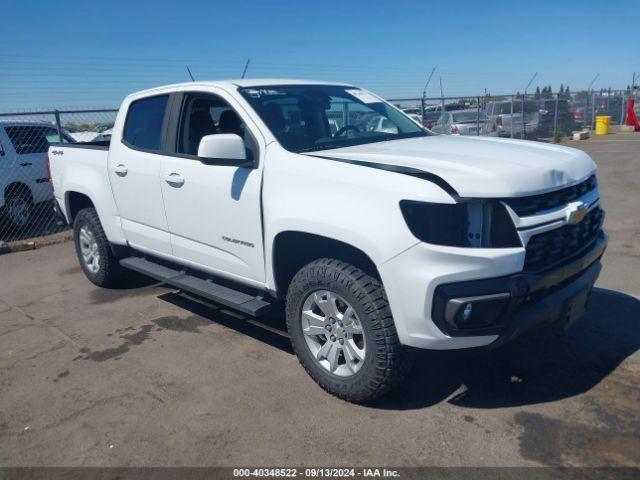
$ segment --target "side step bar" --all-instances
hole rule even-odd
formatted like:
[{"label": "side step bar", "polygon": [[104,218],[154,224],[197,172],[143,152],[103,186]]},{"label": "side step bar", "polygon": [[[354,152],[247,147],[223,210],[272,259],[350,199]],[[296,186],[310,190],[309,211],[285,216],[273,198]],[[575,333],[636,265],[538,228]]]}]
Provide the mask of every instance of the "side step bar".
[{"label": "side step bar", "polygon": [[172,286],[189,292],[255,317],[259,316],[268,312],[271,306],[270,302],[259,296],[255,296],[215,283],[210,279],[203,279],[189,274],[178,266],[166,266],[149,259],[140,257],[129,257],[119,260],[122,266],[166,283]]}]

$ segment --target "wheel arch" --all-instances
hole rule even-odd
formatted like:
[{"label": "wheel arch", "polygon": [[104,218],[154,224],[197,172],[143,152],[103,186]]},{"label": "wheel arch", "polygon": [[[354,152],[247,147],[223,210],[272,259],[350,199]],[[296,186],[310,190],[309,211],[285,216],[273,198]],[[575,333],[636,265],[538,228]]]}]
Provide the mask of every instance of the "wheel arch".
[{"label": "wheel arch", "polygon": [[284,298],[290,283],[296,273],[305,265],[320,258],[332,258],[350,263],[380,281],[381,277],[375,263],[368,254],[359,248],[345,242],[317,234],[300,231],[289,230],[279,232],[273,240],[272,253],[272,265],[275,291],[279,297]]},{"label": "wheel arch", "polygon": [[18,181],[14,181],[6,186],[3,193],[5,201],[14,193],[23,192],[27,194],[33,202],[33,194],[30,187],[26,184],[22,182]]},{"label": "wheel arch", "polygon": [[76,216],[79,211],[85,208],[96,208],[93,202],[89,196],[83,193],[75,191],[68,191],[65,195],[65,205],[69,223],[72,224]]}]

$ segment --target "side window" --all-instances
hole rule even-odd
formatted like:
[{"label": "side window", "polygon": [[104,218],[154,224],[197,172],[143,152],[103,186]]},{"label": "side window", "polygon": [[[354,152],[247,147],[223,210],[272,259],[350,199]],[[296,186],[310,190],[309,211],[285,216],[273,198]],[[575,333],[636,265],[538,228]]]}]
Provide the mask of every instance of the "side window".
[{"label": "side window", "polygon": [[8,126],[5,129],[8,136],[17,154],[24,154],[43,153],[47,152],[49,144],[47,140],[47,136],[48,127],[34,126]]},{"label": "side window", "polygon": [[214,95],[187,95],[184,101],[179,124],[177,147],[177,153],[197,156],[200,141],[204,136],[218,134],[236,134],[243,138],[249,155],[255,155],[256,149],[255,141],[240,117],[230,105],[223,99]]},{"label": "side window", "polygon": [[142,99],[132,102],[129,107],[126,119],[123,136],[123,140],[131,146],[151,150],[161,150],[162,127],[169,95],[161,95]]}]

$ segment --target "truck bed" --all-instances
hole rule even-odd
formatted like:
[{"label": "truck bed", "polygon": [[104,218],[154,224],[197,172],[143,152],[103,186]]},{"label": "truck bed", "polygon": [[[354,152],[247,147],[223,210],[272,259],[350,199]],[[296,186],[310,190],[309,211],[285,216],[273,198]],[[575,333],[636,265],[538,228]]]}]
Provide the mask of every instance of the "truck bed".
[{"label": "truck bed", "polygon": [[[117,214],[109,183],[108,168],[109,142],[89,142],[87,143],[58,143],[50,145],[48,153],[54,197],[62,212],[70,223],[73,219],[68,210],[70,203],[69,191],[73,195],[83,194],[94,202],[97,210],[104,209],[103,218],[116,218]],[[105,229],[110,229],[109,222],[105,222]]]}]

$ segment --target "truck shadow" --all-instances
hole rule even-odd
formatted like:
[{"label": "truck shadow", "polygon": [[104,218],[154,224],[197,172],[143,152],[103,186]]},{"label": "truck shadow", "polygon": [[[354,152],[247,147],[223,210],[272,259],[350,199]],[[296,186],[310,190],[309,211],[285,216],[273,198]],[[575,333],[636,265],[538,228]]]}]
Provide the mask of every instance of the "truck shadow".
[{"label": "truck shadow", "polygon": [[[593,292],[587,314],[566,332],[561,329],[543,328],[521,337],[497,350],[478,349],[443,351],[418,350],[413,370],[404,382],[383,398],[366,406],[370,408],[397,410],[421,409],[446,401],[453,405],[472,408],[499,408],[519,406],[555,401],[574,396],[590,390],[617,368],[625,359],[640,349],[640,301],[632,296],[610,290],[596,288]],[[158,296],[163,300],[202,317],[239,332],[293,355],[284,323],[284,312],[278,307],[271,314],[258,320],[182,293],[169,292]]]},{"label": "truck shadow", "polygon": [[475,408],[501,408],[550,402],[577,395],[590,390],[617,368],[625,359],[640,349],[640,301],[634,297],[614,291],[596,288],[593,292],[587,314],[567,331],[556,329],[541,329],[524,336],[497,350],[476,349],[452,351],[418,351],[414,369],[402,385],[387,396],[368,406],[383,409],[419,409],[445,401],[456,406]]},{"label": "truck shadow", "polygon": [[284,322],[284,315],[278,306],[274,306],[274,312],[260,319],[254,319],[236,311],[200,299],[184,293],[169,292],[159,296],[158,298],[206,319],[243,334],[293,355],[293,352]]}]

